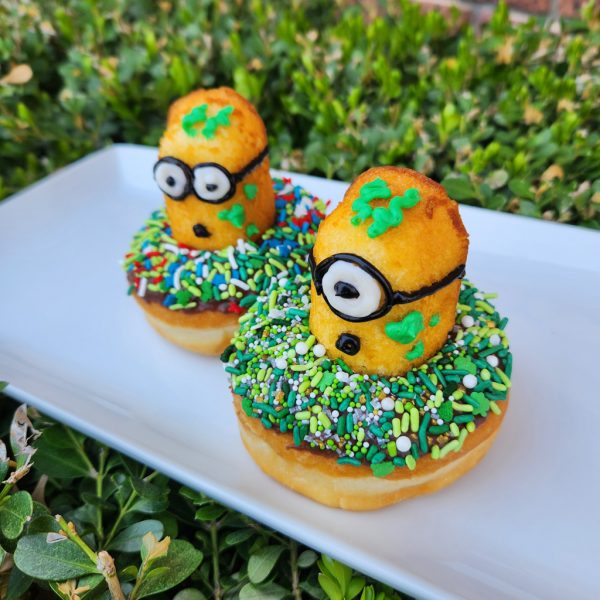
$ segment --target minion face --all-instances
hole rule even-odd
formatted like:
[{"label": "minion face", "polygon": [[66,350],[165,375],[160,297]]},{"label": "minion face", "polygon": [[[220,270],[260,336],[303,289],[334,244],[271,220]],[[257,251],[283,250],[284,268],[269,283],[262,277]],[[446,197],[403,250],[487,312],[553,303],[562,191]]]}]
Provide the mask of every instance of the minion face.
[{"label": "minion face", "polygon": [[234,244],[240,238],[255,238],[273,224],[275,211],[273,187],[269,172],[268,148],[265,126],[253,106],[237,93],[227,87],[209,90],[198,90],[176,101],[169,111],[167,127],[159,145],[159,158],[154,168],[154,178],[164,195],[168,217],[171,224],[173,237],[179,242],[198,249],[215,250]]},{"label": "minion face", "polygon": [[450,200],[442,187],[410,170],[386,167],[369,170],[352,184],[343,201],[320,226],[311,262],[312,282],[310,324],[311,330],[332,356],[341,358],[356,371],[389,375],[401,374],[423,362],[438,351],[454,323],[460,280],[464,273],[468,240],[455,203]]}]

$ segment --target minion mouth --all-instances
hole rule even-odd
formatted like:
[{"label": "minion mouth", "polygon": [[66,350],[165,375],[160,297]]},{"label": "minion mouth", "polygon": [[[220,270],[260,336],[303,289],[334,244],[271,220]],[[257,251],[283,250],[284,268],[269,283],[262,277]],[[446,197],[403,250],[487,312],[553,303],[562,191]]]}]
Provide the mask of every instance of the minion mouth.
[{"label": "minion mouth", "polygon": [[361,343],[359,337],[355,335],[347,333],[342,333],[338,338],[336,342],[336,348],[344,353],[352,356],[357,354],[360,350]]},{"label": "minion mouth", "polygon": [[211,237],[211,234],[205,226],[199,223],[197,223],[192,228],[195,235],[200,238],[206,238]]}]

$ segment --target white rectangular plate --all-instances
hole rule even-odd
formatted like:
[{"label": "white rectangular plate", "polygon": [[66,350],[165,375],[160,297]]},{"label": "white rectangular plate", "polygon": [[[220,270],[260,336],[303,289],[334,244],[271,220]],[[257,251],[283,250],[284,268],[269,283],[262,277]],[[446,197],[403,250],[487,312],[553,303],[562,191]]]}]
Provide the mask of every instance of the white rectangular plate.
[{"label": "white rectangular plate", "polygon": [[[600,583],[599,472],[597,460],[600,395],[597,379],[600,293],[600,235],[595,232],[466,207],[460,210],[472,237],[468,275],[483,291],[499,291],[498,310],[510,317],[509,329],[515,364],[510,410],[494,446],[480,465],[448,489],[372,513],[349,513],[320,506],[282,487],[264,475],[249,458],[240,443],[227,381],[218,359],[200,357],[168,344],[149,327],[135,302],[125,294],[126,280],[119,264],[133,234],[162,200],[151,176],[156,149],[123,145],[106,149],[56,173],[0,205],[0,378],[10,381],[9,394],[248,515],[405,592],[427,598],[597,598]],[[287,173],[311,193],[338,203],[348,184]]]}]

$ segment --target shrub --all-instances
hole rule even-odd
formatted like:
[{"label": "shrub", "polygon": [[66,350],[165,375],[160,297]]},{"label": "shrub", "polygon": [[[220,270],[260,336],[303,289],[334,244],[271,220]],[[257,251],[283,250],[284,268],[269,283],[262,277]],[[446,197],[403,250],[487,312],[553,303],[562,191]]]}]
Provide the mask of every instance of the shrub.
[{"label": "shrub", "polygon": [[323,1],[278,3],[241,2],[118,0],[49,0],[0,4],[0,72],[6,75],[0,89],[0,152],[3,162],[0,197],[15,191],[59,167],[111,142],[158,143],[167,106],[174,98],[198,86],[231,85],[256,103],[268,126],[274,166],[348,180],[371,165],[390,163],[408,165],[443,181],[452,196],[461,202],[600,228],[600,77],[598,70],[600,31],[592,1],[579,20],[564,22],[556,35],[541,19],[513,26],[503,3],[478,36],[469,25],[458,26],[458,14],[448,19],[433,11],[422,17],[417,6],[398,0],[381,16],[367,20],[360,7]]}]

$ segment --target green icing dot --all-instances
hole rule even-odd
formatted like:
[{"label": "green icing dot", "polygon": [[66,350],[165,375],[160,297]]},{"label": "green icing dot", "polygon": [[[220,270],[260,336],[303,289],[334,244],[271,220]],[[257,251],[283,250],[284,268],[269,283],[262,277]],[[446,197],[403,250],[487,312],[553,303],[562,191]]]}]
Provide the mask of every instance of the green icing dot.
[{"label": "green icing dot", "polygon": [[356,214],[351,219],[351,223],[356,226],[362,224],[367,218],[371,217],[373,221],[368,228],[367,233],[370,238],[378,237],[392,227],[400,225],[403,219],[403,209],[412,208],[420,201],[419,191],[415,188],[408,189],[403,196],[394,196],[390,201],[388,207],[371,207],[369,203],[375,199],[388,199],[392,195],[387,183],[380,177],[360,187],[359,196],[353,203],[352,208]]},{"label": "green icing dot", "polygon": [[433,315],[432,314],[431,320],[430,318],[429,325],[430,327],[434,327],[439,324],[440,320],[440,315],[441,314],[437,313]]},{"label": "green icing dot", "polygon": [[482,392],[477,392],[473,393],[470,396],[478,405],[473,407],[473,414],[476,416],[486,416],[489,411],[490,403],[487,397]]},{"label": "green icing dot", "polygon": [[413,360],[418,358],[422,356],[424,352],[424,345],[422,341],[418,341],[412,349],[412,350],[408,352],[405,356],[408,360]]},{"label": "green icing dot", "polygon": [[218,213],[218,218],[221,220],[225,220],[231,222],[234,226],[241,229],[245,221],[245,210],[243,204],[236,203],[229,209],[224,209]]},{"label": "green icing dot", "polygon": [[385,332],[387,336],[393,340],[402,344],[407,344],[413,342],[417,336],[424,328],[424,322],[422,313],[418,311],[412,311],[400,321],[387,323],[385,327]]},{"label": "green icing dot", "polygon": [[371,467],[373,474],[377,477],[385,477],[393,472],[395,468],[393,462],[380,462],[382,463],[372,464]]},{"label": "green icing dot", "polygon": [[256,184],[245,184],[243,188],[246,196],[248,200],[252,200],[256,197],[258,189]]},{"label": "green icing dot", "polygon": [[246,234],[250,237],[251,237],[258,233],[260,229],[253,223],[251,223],[247,226],[246,230]]},{"label": "green icing dot", "polygon": [[477,370],[476,365],[472,362],[470,358],[461,356],[456,358],[455,363],[455,368],[458,370],[462,370],[466,371],[471,374],[476,374]]},{"label": "green icing dot", "polygon": [[234,106],[228,105],[219,110],[214,116],[210,117],[207,116],[208,105],[206,103],[194,108],[182,118],[182,127],[189,136],[196,136],[198,133],[197,126],[200,122],[205,124],[200,133],[206,138],[211,139],[214,137],[219,126],[230,126],[229,116],[234,110]]},{"label": "green icing dot", "polygon": [[454,412],[451,401],[444,401],[438,409],[438,414],[440,418],[447,422],[452,420]]}]

